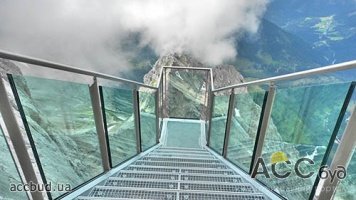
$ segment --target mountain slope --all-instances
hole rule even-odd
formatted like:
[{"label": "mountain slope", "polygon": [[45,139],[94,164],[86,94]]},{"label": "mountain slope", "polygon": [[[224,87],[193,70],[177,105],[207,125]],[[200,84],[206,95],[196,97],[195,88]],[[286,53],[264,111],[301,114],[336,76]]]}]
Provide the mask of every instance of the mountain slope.
[{"label": "mountain slope", "polygon": [[236,61],[233,63],[244,76],[247,77],[261,78],[265,77],[278,75],[317,67],[326,63],[321,53],[312,48],[312,46],[300,38],[283,30],[273,23],[265,19],[262,21],[258,35],[252,37],[246,36],[240,39],[237,46],[238,50],[238,55]]}]

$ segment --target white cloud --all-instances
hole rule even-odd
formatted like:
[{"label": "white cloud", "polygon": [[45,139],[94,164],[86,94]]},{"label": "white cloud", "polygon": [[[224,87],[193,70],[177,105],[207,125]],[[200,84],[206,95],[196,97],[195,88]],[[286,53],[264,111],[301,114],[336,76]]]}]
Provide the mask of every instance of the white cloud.
[{"label": "white cloud", "polygon": [[257,31],[260,18],[266,8],[267,0],[159,0],[108,0],[104,1],[96,0],[39,0],[33,1],[5,0],[0,2],[0,48],[66,63],[90,68],[109,73],[114,73],[128,67],[127,58],[135,53],[123,50],[120,46],[132,33],[139,32],[142,37],[140,42],[142,46],[148,45],[159,55],[174,52],[186,52],[209,64],[218,64],[227,59],[233,58],[236,54],[234,42],[234,37],[238,33],[248,32],[253,33]]}]

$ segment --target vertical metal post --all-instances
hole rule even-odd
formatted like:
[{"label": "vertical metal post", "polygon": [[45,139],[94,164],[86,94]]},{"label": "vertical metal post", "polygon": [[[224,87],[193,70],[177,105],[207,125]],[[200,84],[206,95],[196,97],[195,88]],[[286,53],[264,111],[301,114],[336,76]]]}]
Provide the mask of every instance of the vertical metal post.
[{"label": "vertical metal post", "polygon": [[165,73],[164,67],[163,67],[161,72],[162,74],[160,81],[160,92],[161,96],[160,94],[161,101],[160,99],[161,103],[160,106],[161,118],[163,119],[161,119],[163,122],[164,114],[164,109],[163,111],[164,103],[164,80],[163,82],[164,78],[164,74],[162,73]]},{"label": "vertical metal post", "polygon": [[[266,134],[270,119],[272,113],[272,109],[275,97],[276,88],[274,85],[274,83],[271,83],[269,87],[269,91],[268,93],[266,102],[265,107],[263,113],[263,117],[260,126],[260,132],[258,133],[257,144],[255,145],[253,161],[251,167],[252,165],[252,169],[255,167],[257,160],[262,154],[262,149],[263,147]],[[254,170],[250,170],[251,172]]]},{"label": "vertical metal post", "polygon": [[235,101],[234,89],[232,89],[231,92],[229,100],[229,105],[228,109],[226,125],[225,129],[225,133],[223,149],[222,155],[225,159],[227,156],[227,150],[230,136],[231,124],[233,113],[234,113]]},{"label": "vertical metal post", "polygon": [[159,115],[159,87],[155,92],[155,107],[156,123],[156,142],[158,145],[160,138],[160,123],[159,118],[160,120]]},{"label": "vertical metal post", "polygon": [[92,85],[91,84],[89,88],[92,106],[94,117],[96,129],[99,141],[100,151],[101,151],[102,163],[104,171],[109,171],[111,168],[110,163],[109,152],[108,148],[109,148],[107,139],[106,134],[106,130],[105,130],[103,114],[101,106],[101,99],[98,85],[96,77],[94,77],[94,81]]},{"label": "vertical metal post", "polygon": [[210,104],[209,102],[210,106],[210,110],[208,120],[209,118],[209,127],[207,137],[207,146],[210,146],[210,138],[211,134],[212,120],[214,108],[214,100],[215,96],[213,92],[210,92]]},{"label": "vertical metal post", "polygon": [[[0,111],[2,115],[6,128],[9,133],[10,139],[13,145],[14,149],[19,161],[20,167],[25,177],[26,183],[34,183],[32,184],[40,185],[44,183],[41,179],[39,175],[36,175],[36,171],[32,163],[30,154],[29,154],[25,140],[22,136],[21,129],[16,119],[16,115],[13,110],[12,105],[6,91],[4,80],[0,76]],[[44,192],[36,191],[30,191],[31,195],[33,199],[45,200],[43,196]]]},{"label": "vertical metal post", "polygon": [[210,90],[209,77],[209,71],[206,71],[206,77],[205,88],[206,92],[205,90],[204,106],[206,107],[205,114],[205,125],[207,124],[209,111],[209,102],[208,104],[209,98],[209,92],[211,89]]},{"label": "vertical metal post", "polygon": [[[346,128],[341,139],[341,141],[337,149],[330,166],[330,169],[332,173],[333,173],[340,168],[337,167],[344,167],[346,170],[348,166],[356,145],[356,105],[353,110],[352,114],[349,120]],[[317,199],[332,199],[333,195],[335,194],[336,188],[340,181],[338,177],[339,176],[335,176],[333,181],[332,182],[330,176],[325,180],[322,185],[320,185],[321,192]]]},{"label": "vertical metal post", "polygon": [[134,116],[135,125],[136,135],[136,145],[137,153],[141,153],[142,152],[141,139],[141,133],[140,118],[139,101],[139,92],[137,88],[136,87],[133,91],[133,98]]},{"label": "vertical metal post", "polygon": [[163,98],[162,105],[163,103],[162,107],[163,113],[164,118],[169,118],[168,109],[168,105],[167,100],[168,102],[167,93],[168,88],[167,77],[167,68],[164,67],[164,79],[163,83],[164,87],[163,92]]}]

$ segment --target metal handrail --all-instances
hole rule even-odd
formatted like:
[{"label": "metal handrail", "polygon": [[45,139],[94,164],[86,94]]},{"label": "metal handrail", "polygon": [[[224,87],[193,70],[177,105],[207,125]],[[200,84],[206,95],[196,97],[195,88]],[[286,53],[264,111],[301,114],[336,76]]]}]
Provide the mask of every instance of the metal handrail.
[{"label": "metal handrail", "polygon": [[277,76],[272,77],[253,81],[242,83],[237,84],[229,86],[223,87],[213,90],[213,92],[217,92],[229,89],[248,86],[250,85],[261,84],[265,83],[281,81],[295,79],[302,78],[308,76],[327,73],[356,68],[356,60],[352,60],[352,61],[345,62],[337,64],[327,66],[308,70]]},{"label": "metal handrail", "polygon": [[130,80],[109,75],[88,70],[84,70],[79,68],[68,65],[61,64],[41,59],[39,59],[27,56],[20,55],[5,51],[0,50],[0,58],[2,58],[20,62],[24,62],[24,63],[36,65],[40,67],[45,67],[74,73],[91,76],[110,80],[115,81],[124,82],[140,86],[145,87],[152,89],[157,89],[157,88],[146,84]]},{"label": "metal handrail", "polygon": [[[277,76],[272,77],[243,83],[236,84],[215,89],[213,81],[213,73],[211,68],[194,67],[168,66],[163,67],[170,68],[190,69],[205,70],[210,70],[211,74],[211,84],[212,92],[217,92],[229,89],[248,86],[251,85],[260,84],[279,81],[302,78],[308,76],[319,74],[328,73],[338,71],[351,69],[356,68],[356,60],[345,62],[313,69]],[[61,64],[45,60],[17,54],[11,52],[0,50],[0,58],[1,58],[37,65],[41,67],[45,67],[84,75],[93,76],[99,78],[128,83],[152,89],[158,89],[160,83],[158,82],[156,86],[152,86],[142,83],[102,73],[100,73],[88,70],[84,70],[73,66]],[[163,71],[161,69],[159,77],[163,76],[162,75]]]}]

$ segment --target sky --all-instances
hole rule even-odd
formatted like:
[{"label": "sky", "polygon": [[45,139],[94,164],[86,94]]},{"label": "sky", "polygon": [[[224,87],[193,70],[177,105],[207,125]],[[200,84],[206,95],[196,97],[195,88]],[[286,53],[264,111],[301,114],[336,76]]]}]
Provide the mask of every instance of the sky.
[{"label": "sky", "polygon": [[[261,17],[266,10],[267,0],[144,0],[59,0],[39,0],[33,1],[11,0],[1,0],[0,5],[0,49],[63,63],[107,73],[114,74],[120,71],[127,70],[132,67],[128,60],[136,54],[138,49],[149,46],[159,57],[171,53],[187,53],[209,65],[216,65],[235,57],[237,53],[235,41],[240,35],[257,33]],[[129,50],[122,46],[135,34],[140,36],[137,46]]]}]

